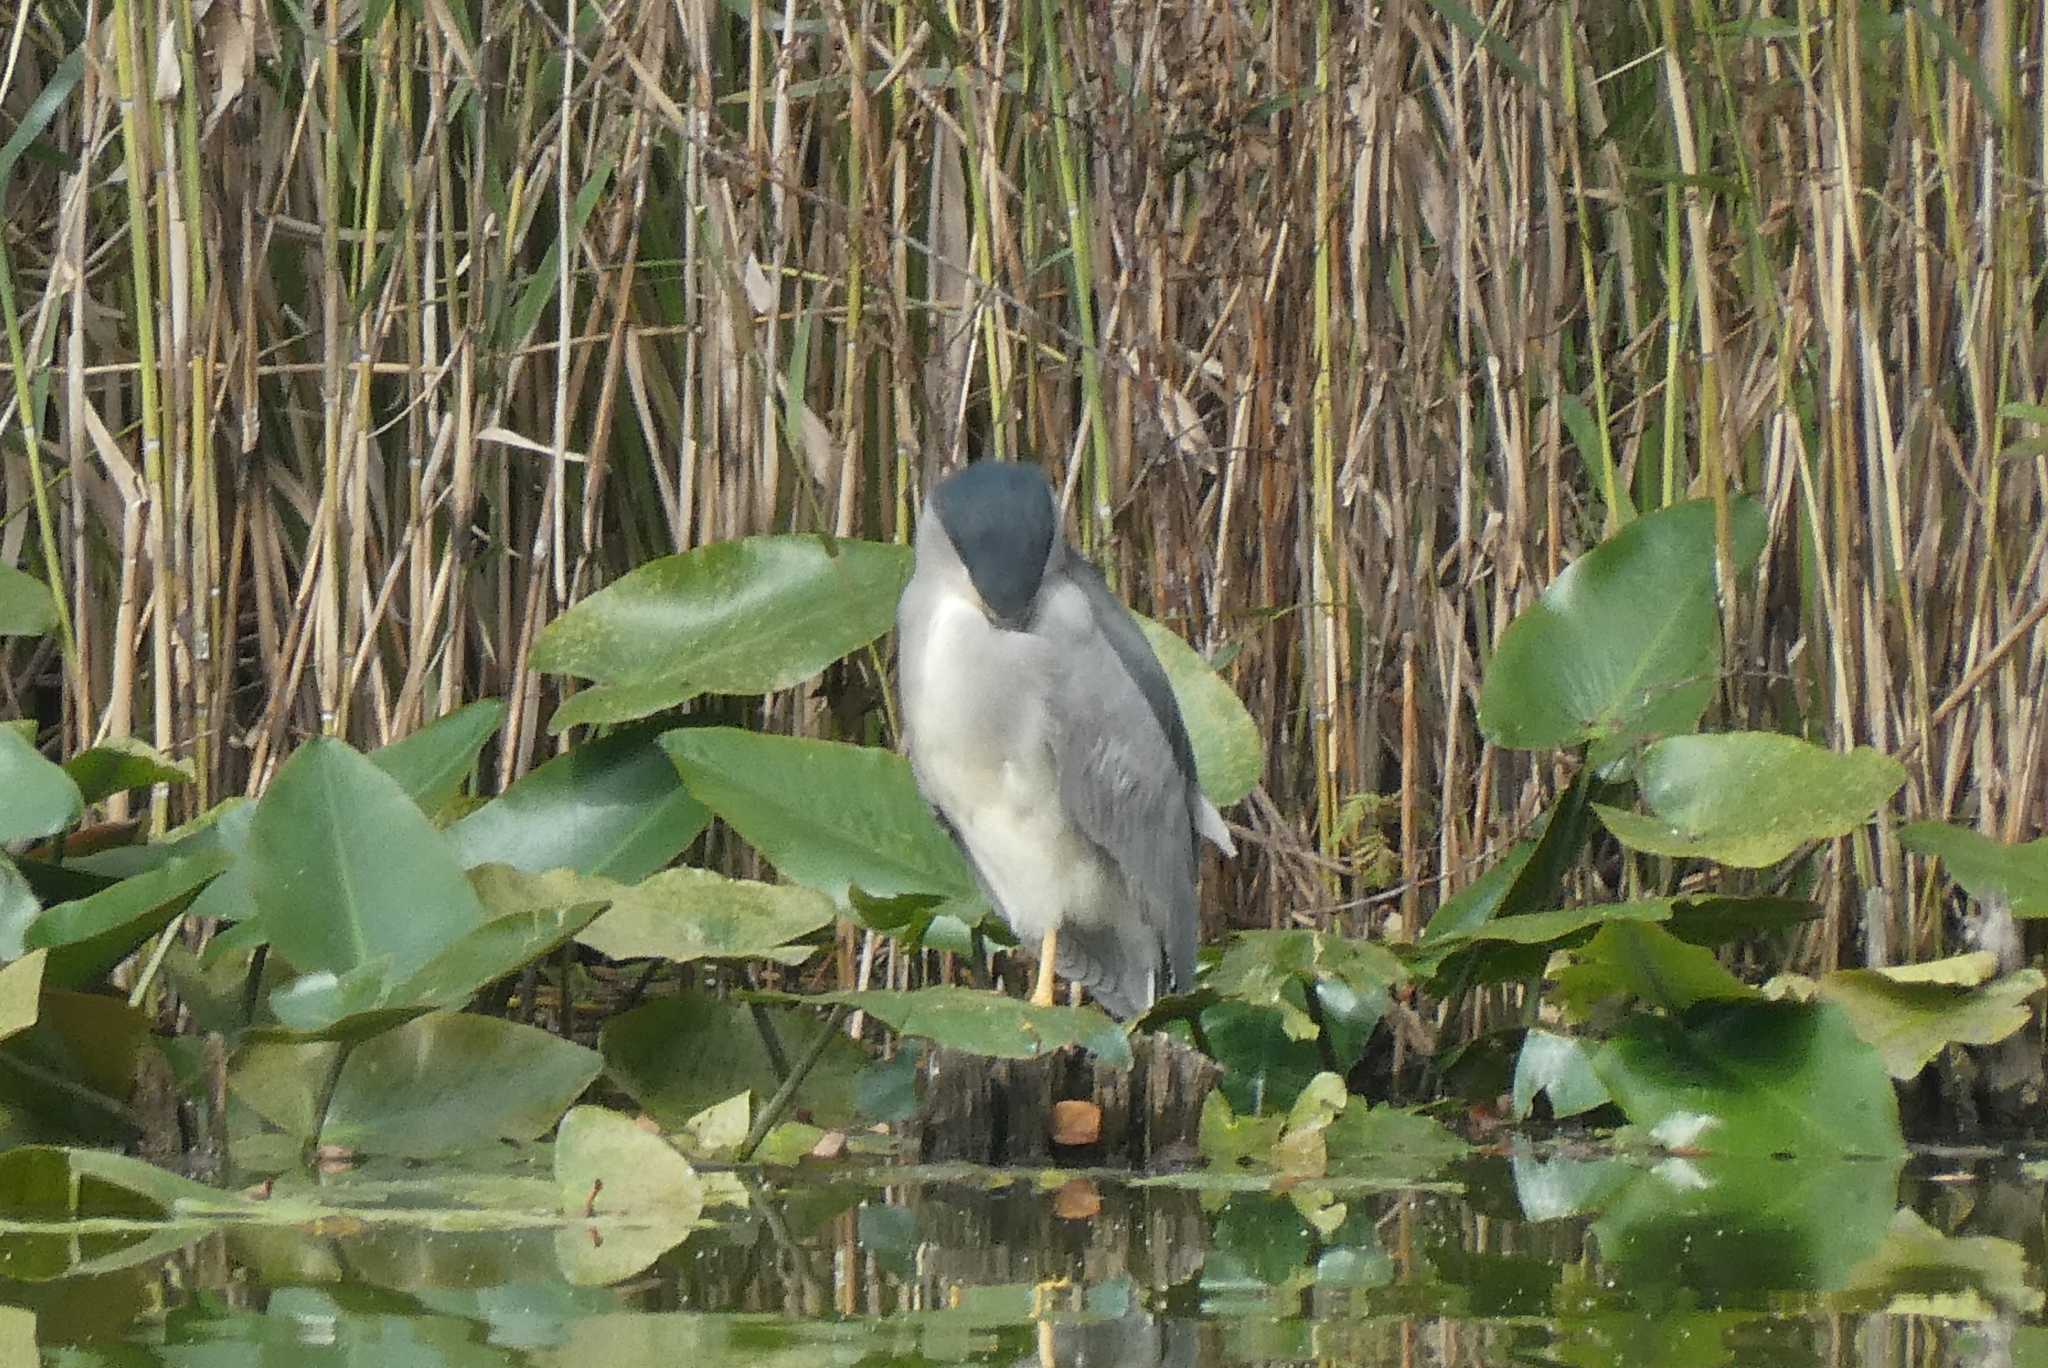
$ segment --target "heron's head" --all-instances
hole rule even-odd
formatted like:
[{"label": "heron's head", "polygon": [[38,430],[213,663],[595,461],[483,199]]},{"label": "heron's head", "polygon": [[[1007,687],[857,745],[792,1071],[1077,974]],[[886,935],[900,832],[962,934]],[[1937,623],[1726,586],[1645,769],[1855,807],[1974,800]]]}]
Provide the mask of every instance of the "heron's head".
[{"label": "heron's head", "polygon": [[928,508],[963,567],[990,618],[1003,627],[1018,631],[1028,627],[1041,586],[1063,547],[1053,493],[1047,479],[1036,466],[1015,462],[979,461],[962,468],[934,487]]}]

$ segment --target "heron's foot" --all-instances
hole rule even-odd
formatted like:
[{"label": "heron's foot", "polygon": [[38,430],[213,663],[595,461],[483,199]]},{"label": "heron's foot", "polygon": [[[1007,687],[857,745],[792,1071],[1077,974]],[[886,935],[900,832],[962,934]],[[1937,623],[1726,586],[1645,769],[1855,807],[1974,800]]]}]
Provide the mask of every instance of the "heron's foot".
[{"label": "heron's foot", "polygon": [[1055,1005],[1054,967],[1059,929],[1055,927],[1047,931],[1043,939],[1039,964],[1031,1001],[1035,1006],[1047,1007]]}]

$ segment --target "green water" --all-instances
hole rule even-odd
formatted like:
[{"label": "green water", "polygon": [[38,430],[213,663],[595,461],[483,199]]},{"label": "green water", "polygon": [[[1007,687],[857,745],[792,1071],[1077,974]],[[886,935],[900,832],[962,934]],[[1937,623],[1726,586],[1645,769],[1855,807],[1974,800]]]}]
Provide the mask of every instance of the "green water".
[{"label": "green water", "polygon": [[2026,1153],[1922,1152],[1906,1165],[1621,1159],[1522,1146],[1405,1191],[1301,1181],[1282,1194],[1197,1179],[983,1173],[783,1176],[711,1209],[682,1243],[614,1286],[576,1285],[579,1252],[623,1235],[434,1195],[536,1191],[545,1156],[515,1159],[513,1175],[473,1181],[429,1170],[318,1179],[329,1214],[262,1224],[166,1229],[119,1225],[0,1232],[0,1364],[119,1365],[447,1368],[508,1364],[595,1368],[936,1364],[1169,1365],[1317,1363],[1379,1365],[2048,1365],[2048,1323],[2043,1323],[2043,1173]]}]

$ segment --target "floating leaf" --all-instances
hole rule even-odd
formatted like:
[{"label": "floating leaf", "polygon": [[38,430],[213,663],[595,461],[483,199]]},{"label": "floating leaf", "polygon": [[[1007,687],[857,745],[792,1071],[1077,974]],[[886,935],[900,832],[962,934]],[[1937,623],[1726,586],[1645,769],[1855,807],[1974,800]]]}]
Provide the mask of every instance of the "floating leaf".
[{"label": "floating leaf", "polygon": [[296,969],[342,974],[374,962],[387,962],[386,979],[394,981],[411,974],[486,918],[481,904],[443,840],[397,782],[343,742],[318,737],[302,746],[279,771],[255,808],[246,858],[264,934]]},{"label": "floating leaf", "polygon": [[1704,1003],[1678,1019],[1644,1015],[1633,1016],[1594,1058],[1600,1078],[1631,1121],[1646,1128],[1679,1127],[1689,1133],[1691,1145],[1717,1154],[1894,1157],[1904,1154],[1895,1092],[1878,1053],[1858,1038],[1847,1016],[1833,1005],[1756,1002]]},{"label": "floating leaf", "polygon": [[[1753,1305],[1796,1289],[1826,1290],[1844,1285],[1881,1246],[1897,1202],[1898,1159],[1876,1162],[1801,1156],[1789,1158],[1697,1156],[1668,1159],[1648,1169],[1626,1165],[1608,1172],[1620,1179],[1597,1194],[1604,1210],[1592,1228],[1602,1259],[1631,1276],[1722,1304]],[[1646,1362],[1680,1362],[1651,1348]],[[1712,1346],[1716,1357],[1726,1358],[1717,1335]]]},{"label": "floating leaf", "polygon": [[1965,979],[1985,969],[1993,957],[1981,953],[1899,970],[1837,970],[1819,979],[1819,994],[1843,1009],[1860,1037],[1878,1050],[1892,1076],[1905,1081],[1914,1077],[1950,1043],[1989,1046],[2024,1028],[2033,1015],[2027,1001],[2048,984],[2041,972],[2030,967],[1989,983],[1944,981],[1943,968],[1959,971],[1948,977]]},{"label": "floating leaf", "polygon": [[1702,1001],[1755,998],[1757,991],[1734,977],[1708,949],[1683,942],[1657,925],[1617,920],[1603,926],[1590,942],[1571,952],[1572,963],[1555,974],[1556,1001],[1581,1020],[1601,1006],[1630,997],[1665,1011],[1680,1012]]},{"label": "floating leaf", "polygon": [[92,805],[117,792],[150,787],[159,783],[189,783],[194,779],[191,762],[171,760],[135,737],[119,737],[98,744],[71,757],[62,767],[79,787],[84,804]]},{"label": "floating leaf", "polygon": [[1132,1058],[1124,1032],[1095,1007],[1040,1006],[993,992],[950,986],[910,990],[866,990],[807,995],[801,1000],[820,1003],[840,1003],[868,1013],[905,1035],[921,1037],[955,1050],[1001,1058],[1030,1059],[1071,1046],[1083,1047],[1114,1067],[1129,1067]]},{"label": "floating leaf", "polygon": [[37,950],[0,968],[0,1040],[4,1040],[34,1025],[37,1019],[46,951]]},{"label": "floating leaf", "polygon": [[1592,1050],[1582,1041],[1538,1029],[1529,1030],[1518,1055],[1512,1094],[1512,1114],[1517,1121],[1528,1119],[1538,1094],[1548,1096],[1552,1116],[1561,1119],[1575,1116],[1607,1103],[1611,1099],[1595,1068]]},{"label": "floating leaf", "polygon": [[615,689],[589,704],[572,699],[550,723],[554,731],[579,722],[621,722],[682,702],[697,693],[762,694],[796,685],[887,632],[911,565],[910,547],[794,533],[718,542],[648,563],[568,610],[539,633],[531,660],[540,671],[572,674]]},{"label": "floating leaf", "polygon": [[1134,615],[1167,676],[1186,725],[1201,786],[1210,800],[1220,808],[1241,800],[1258,782],[1264,767],[1264,742],[1257,725],[1232,687],[1174,631],[1141,615]]},{"label": "floating leaf", "polygon": [[1341,1115],[1332,1120],[1325,1139],[1331,1173],[1354,1179],[1368,1177],[1389,1185],[1409,1185],[1426,1179],[1471,1152],[1471,1147],[1431,1117],[1411,1109],[1368,1105],[1363,1098],[1352,1097]]},{"label": "floating leaf", "polygon": [[1845,1303],[1834,1309],[1880,1311],[1892,1305],[1894,1297],[1922,1295],[1931,1289],[1975,1288],[1997,1306],[2025,1313],[2036,1313],[2043,1307],[2044,1293],[2033,1284],[2025,1248],[2012,1240],[1986,1236],[1946,1236],[1932,1227],[1913,1210],[1901,1207],[1894,1215],[1881,1247],[1848,1275],[1841,1288]]},{"label": "floating leaf", "polygon": [[429,815],[439,812],[459,791],[474,772],[481,749],[502,724],[506,706],[501,700],[475,701],[426,724],[411,734],[369,753],[368,759],[387,774]]},{"label": "floating leaf", "polygon": [[[1720,670],[1714,502],[1697,499],[1642,516],[1566,568],[1541,596],[1509,625],[1486,668],[1479,713],[1482,729],[1496,744],[1515,749],[1539,749],[1689,732],[1704,712]],[[1755,564],[1767,536],[1766,519],[1755,501],[1742,497],[1731,505],[1734,567],[1739,574]]]},{"label": "floating leaf", "polygon": [[613,959],[664,958],[680,963],[699,959],[764,957],[797,963],[812,954],[812,947],[790,944],[832,923],[838,914],[832,900],[812,889],[729,878],[708,870],[683,868],[664,871],[614,895],[611,907],[576,937],[583,944]]},{"label": "floating leaf", "polygon": [[2018,845],[2007,845],[1970,829],[1937,822],[1920,822],[1901,827],[1897,834],[1902,846],[1921,854],[1940,858],[1949,875],[1979,902],[2003,900],[2015,918],[2048,917],[2048,836]]},{"label": "floating leaf", "polygon": [[0,726],[0,846],[51,835],[75,824],[83,810],[83,799],[75,782],[58,766],[43,757],[18,729]]},{"label": "floating leaf", "polygon": [[689,789],[773,864],[784,877],[844,900],[853,884],[872,896],[927,892],[960,899],[976,896],[977,885],[956,845],[937,827],[903,757],[877,749],[726,728],[691,728],[667,732],[660,739]]},{"label": "floating leaf", "polygon": [[[608,1020],[600,1035],[600,1048],[609,1077],[666,1127],[679,1128],[699,1112],[742,1091],[753,1090],[755,1103],[766,1103],[779,1077],[749,1006],[690,991],[646,1004]],[[792,1108],[825,1124],[846,1125],[855,1120],[854,1093],[857,1078],[868,1065],[868,1056],[858,1043],[836,1030],[821,1059],[799,1088]],[[824,1018],[813,1012],[782,1006],[762,1006],[787,1064],[798,1057],[829,1028]]]},{"label": "floating leaf", "polygon": [[533,873],[558,868],[634,883],[668,864],[692,842],[710,820],[710,813],[684,788],[666,754],[645,731],[628,731],[584,743],[532,770],[503,793],[453,824],[445,833],[459,864],[467,868],[497,862]]},{"label": "floating leaf", "polygon": [[0,636],[38,636],[50,630],[57,621],[55,601],[48,587],[41,581],[12,566],[0,565]]},{"label": "floating leaf", "polygon": [[1905,770],[1896,760],[1867,747],[1840,754],[1793,737],[1768,733],[1739,732],[1668,738],[1649,747],[1642,759],[1638,779],[1650,818],[1596,803],[1603,824],[1627,846],[1654,854],[1708,858],[1739,867],[1756,868],[1777,862],[1808,842],[1840,836],[1865,822],[1905,783]]},{"label": "floating leaf", "polygon": [[561,1122],[554,1149],[555,1177],[563,1212],[575,1219],[557,1234],[557,1250],[564,1276],[577,1286],[613,1283],[641,1271],[688,1236],[699,1220],[704,1204],[704,1184],[688,1162],[662,1139],[638,1127],[630,1118],[602,1108],[574,1107]]},{"label": "floating leaf", "polygon": [[409,1157],[426,1157],[505,1140],[529,1140],[549,1129],[600,1072],[598,1053],[523,1024],[478,1015],[441,1012],[424,1016],[354,1047],[343,1066],[319,1140],[357,1150]]}]

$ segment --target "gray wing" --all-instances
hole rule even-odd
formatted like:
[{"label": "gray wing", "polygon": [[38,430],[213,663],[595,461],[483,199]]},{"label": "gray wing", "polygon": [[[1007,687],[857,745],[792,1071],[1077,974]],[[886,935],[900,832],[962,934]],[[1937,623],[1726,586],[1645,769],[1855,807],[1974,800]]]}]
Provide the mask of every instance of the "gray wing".
[{"label": "gray wing", "polygon": [[1077,962],[1069,976],[1088,984],[1109,1011],[1125,1016],[1149,1004],[1153,991],[1178,991],[1192,984],[1198,932],[1196,829],[1198,795],[1189,740],[1166,676],[1135,621],[1090,565],[1070,551],[1065,569],[1087,612],[1060,612],[1049,621],[1061,664],[1052,741],[1066,815],[1114,863],[1126,887],[1130,902],[1109,925],[1068,924],[1062,933],[1062,972],[1066,974],[1069,946]]}]

